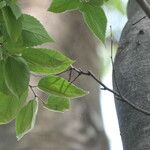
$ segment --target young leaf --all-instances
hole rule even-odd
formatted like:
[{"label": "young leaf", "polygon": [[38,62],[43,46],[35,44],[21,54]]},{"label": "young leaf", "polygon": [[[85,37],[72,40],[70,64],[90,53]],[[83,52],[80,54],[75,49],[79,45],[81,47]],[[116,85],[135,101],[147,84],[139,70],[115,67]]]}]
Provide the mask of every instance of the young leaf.
[{"label": "young leaf", "polygon": [[59,13],[69,10],[74,10],[78,8],[80,4],[80,1],[78,0],[53,0],[48,10],[52,12]]},{"label": "young leaf", "polygon": [[36,100],[32,100],[25,106],[24,106],[18,114],[16,118],[16,135],[18,140],[19,140],[26,134],[34,127],[36,117],[38,109],[38,102]]},{"label": "young leaf", "polygon": [[31,70],[34,72],[46,74],[48,70],[48,73],[57,73],[58,71],[62,71],[69,67],[73,62],[73,61],[59,52],[55,50],[39,48],[25,48],[22,53],[22,57],[24,57],[29,64]]},{"label": "young leaf", "polygon": [[6,124],[10,122],[15,118],[17,114],[20,110],[24,104],[25,104],[28,93],[28,90],[24,92],[20,98],[19,100],[18,98],[7,91],[7,94],[6,94],[1,91],[0,92],[0,124]]},{"label": "young leaf", "polygon": [[104,42],[105,40],[106,27],[107,23],[107,19],[103,10],[101,7],[94,6],[87,4],[83,4],[85,5],[82,5],[81,9],[83,16],[85,20],[85,21],[89,27],[98,38]]},{"label": "young leaf", "polygon": [[6,84],[8,88],[12,93],[13,94],[18,97],[19,97],[27,90],[29,82],[29,78],[30,76],[28,67],[26,63],[23,58],[19,57],[9,57],[5,60],[4,69],[4,75]]},{"label": "young leaf", "polygon": [[24,46],[28,47],[40,45],[44,43],[51,42],[53,42],[53,39],[49,36],[47,32],[39,21],[35,18],[33,16],[27,15],[24,14],[23,17],[23,28],[22,35],[24,43]]},{"label": "young leaf", "polygon": [[89,93],[85,91],[80,88],[77,87],[69,82],[63,78],[58,76],[48,76],[43,78],[39,81],[38,87],[42,90],[51,94],[52,94],[68,98],[75,98],[83,96]]},{"label": "young leaf", "polygon": [[5,7],[0,10],[2,10],[2,14],[5,26],[8,34],[13,41],[17,41],[20,35],[21,35],[22,27],[22,17],[21,17],[18,19],[16,19],[11,10],[9,7]]},{"label": "young leaf", "polygon": [[68,98],[60,97],[53,95],[51,95],[51,97],[50,95],[47,101],[47,102],[44,103],[44,106],[48,109],[60,112],[63,112],[69,109],[70,107],[70,100]]}]

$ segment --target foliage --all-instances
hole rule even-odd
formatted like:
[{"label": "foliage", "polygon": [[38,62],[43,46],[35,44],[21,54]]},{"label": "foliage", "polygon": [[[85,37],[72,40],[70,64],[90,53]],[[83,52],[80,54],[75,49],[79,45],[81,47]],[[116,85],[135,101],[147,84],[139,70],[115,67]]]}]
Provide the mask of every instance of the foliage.
[{"label": "foliage", "polygon": [[108,1],[106,0],[53,0],[48,10],[55,13],[58,13],[66,11],[76,10],[80,11],[83,15],[84,19],[86,23],[97,37],[104,42],[105,40],[106,27],[107,21],[105,14],[101,6],[102,6],[105,1]]},{"label": "foliage", "polygon": [[[62,112],[69,109],[70,103],[70,99],[80,97],[89,93],[87,92],[78,87],[77,87],[70,82],[63,78],[58,76],[58,74],[66,70],[75,62],[56,50],[50,49],[44,49],[34,47],[45,43],[50,42],[54,42],[40,22],[34,17],[26,14],[22,14],[22,13],[16,1],[17,0],[0,0],[0,124],[5,124],[15,119],[16,121],[16,133],[18,140],[24,136],[28,132],[33,128],[38,108],[38,98],[34,91],[29,83],[31,73],[46,75],[42,78],[41,78],[38,84],[38,88],[44,92],[47,93],[48,97],[47,102],[43,101],[43,106],[51,110],[60,111]],[[105,36],[107,20],[104,12],[101,6],[108,0],[53,0],[48,10],[52,12],[57,13],[74,10],[80,11],[83,16],[85,21],[88,26],[93,32],[101,41],[105,42]],[[33,93],[35,98],[31,100],[27,100],[28,93],[29,87]]]},{"label": "foliage", "polygon": [[106,4],[106,5],[110,11],[111,9],[114,10],[114,9],[121,13],[123,15],[127,14],[126,13],[125,5],[127,0],[111,0],[110,2],[109,0]]}]

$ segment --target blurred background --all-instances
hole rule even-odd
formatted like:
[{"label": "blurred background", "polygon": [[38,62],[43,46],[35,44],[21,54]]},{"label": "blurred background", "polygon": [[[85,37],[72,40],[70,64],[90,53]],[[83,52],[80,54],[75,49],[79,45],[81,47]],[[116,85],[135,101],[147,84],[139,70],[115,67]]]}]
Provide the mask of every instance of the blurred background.
[{"label": "blurred background", "polygon": [[[87,77],[79,77],[81,78],[74,83],[91,92],[88,96],[72,101],[72,106],[70,110],[64,113],[57,113],[46,110],[42,107],[40,107],[35,127],[31,132],[18,142],[15,137],[15,134],[14,121],[8,125],[4,125],[0,126],[0,150],[92,150],[122,150],[121,140],[120,138],[114,103],[112,94],[105,91],[100,91],[99,85],[91,79]],[[38,0],[20,0],[19,2],[24,12],[37,17],[46,28],[50,35],[55,39],[55,43],[42,45],[42,47],[57,49],[61,51],[66,55],[76,61],[75,66],[83,69],[84,70],[90,70],[106,84],[107,86],[112,87],[111,72],[112,72],[110,54],[110,25],[112,26],[114,46],[113,53],[115,55],[119,38],[124,25],[127,21],[126,16],[126,11],[125,11],[127,0],[110,0],[104,7],[108,19],[107,40],[105,46],[96,39],[91,33],[85,24],[79,12],[69,12],[61,14],[55,14],[46,11],[51,1],[47,0],[40,1]],[[32,82],[36,82],[36,77],[34,77]],[[40,93],[42,97],[44,95]]]}]

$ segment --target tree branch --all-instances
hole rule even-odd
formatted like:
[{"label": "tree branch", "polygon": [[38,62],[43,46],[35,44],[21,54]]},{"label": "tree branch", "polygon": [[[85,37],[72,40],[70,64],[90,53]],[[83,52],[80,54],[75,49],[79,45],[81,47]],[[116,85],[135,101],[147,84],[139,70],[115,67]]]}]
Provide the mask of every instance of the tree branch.
[{"label": "tree branch", "polygon": [[146,13],[146,14],[150,19],[150,6],[148,2],[146,1],[148,0],[136,0],[137,2],[145,13]]},{"label": "tree branch", "polygon": [[32,92],[34,96],[34,98],[37,98],[42,101],[43,104],[44,102],[44,100],[39,97],[34,90],[34,88],[37,88],[37,86],[35,86],[29,85],[29,87]]},{"label": "tree branch", "polygon": [[141,108],[140,107],[140,106],[135,105],[131,102],[125,98],[119,93],[113,90],[108,87],[97,78],[91,71],[86,71],[88,72],[83,71],[80,69],[74,68],[76,67],[71,66],[70,70],[73,70],[78,73],[78,74],[92,77],[98,84],[102,86],[102,89],[110,92],[116,96],[117,97],[116,101],[117,100],[128,103],[129,105],[138,111],[144,113],[146,115],[150,115],[150,112],[145,110]]},{"label": "tree branch", "polygon": [[[126,102],[128,104],[133,108],[140,112],[144,113],[146,115],[150,115],[150,112],[145,110],[139,106],[135,105],[127,99],[121,95],[121,93],[116,80],[115,73],[114,65],[113,60],[113,40],[112,29],[110,25],[111,35],[111,60],[113,71],[114,81],[117,88],[117,91],[115,91],[112,89],[111,89],[108,87],[103,83],[90,71],[85,71],[87,72],[80,70],[82,69],[78,69],[71,65],[70,68],[63,72],[59,74],[59,75],[65,72],[69,71],[71,72],[70,74],[72,74],[72,71],[74,71],[79,74],[77,76],[72,82],[69,83],[73,83],[78,77],[82,75],[89,76],[95,80],[101,87],[102,85],[102,88],[100,89],[105,90],[111,92],[113,94],[115,94],[113,95],[117,97],[117,99],[115,99],[123,102]],[[71,75],[70,76],[69,80],[71,80]]]}]

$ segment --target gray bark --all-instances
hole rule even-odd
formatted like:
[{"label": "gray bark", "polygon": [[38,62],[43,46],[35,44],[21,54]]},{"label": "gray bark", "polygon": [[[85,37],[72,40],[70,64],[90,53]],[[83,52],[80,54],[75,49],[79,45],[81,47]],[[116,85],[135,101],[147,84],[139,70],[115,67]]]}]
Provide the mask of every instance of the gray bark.
[{"label": "gray bark", "polygon": [[[114,84],[114,89],[118,91],[122,96],[136,106],[150,112],[150,19],[147,17],[138,22],[145,14],[134,0],[129,0],[128,9],[128,22],[124,28],[122,33],[118,50],[115,60],[114,67],[114,72],[113,76]],[[123,143],[124,150],[150,150],[150,116],[136,110],[125,102],[119,102],[116,97],[116,107],[119,121],[120,131]],[[147,1],[150,2],[150,0]]]},{"label": "gray bark", "polygon": [[[0,127],[0,149],[5,150],[11,150],[9,149],[18,150],[92,150],[108,150],[108,143],[103,127],[102,118],[100,110],[99,99],[99,88],[98,84],[86,77],[83,77],[76,83],[85,89],[91,91],[89,95],[79,100],[72,101],[72,105],[71,110],[63,114],[49,112],[41,107],[38,116],[38,120],[36,125],[31,134],[29,134],[22,139],[19,143],[15,142],[15,133],[11,133],[14,129],[13,127],[7,126]],[[46,11],[49,4],[48,0],[43,1],[35,0],[23,0],[24,6],[24,11],[33,15],[37,16],[46,27],[49,33],[53,36],[55,40],[55,44],[45,45],[43,47],[56,48],[62,50],[65,54],[78,62],[79,63],[75,65],[94,71],[98,76],[99,64],[98,66],[99,61],[97,58],[96,47],[97,45],[94,39],[85,25],[82,18],[78,12],[61,14],[54,14]]]}]

